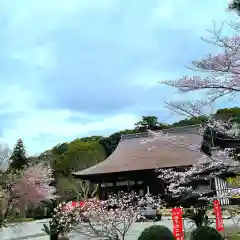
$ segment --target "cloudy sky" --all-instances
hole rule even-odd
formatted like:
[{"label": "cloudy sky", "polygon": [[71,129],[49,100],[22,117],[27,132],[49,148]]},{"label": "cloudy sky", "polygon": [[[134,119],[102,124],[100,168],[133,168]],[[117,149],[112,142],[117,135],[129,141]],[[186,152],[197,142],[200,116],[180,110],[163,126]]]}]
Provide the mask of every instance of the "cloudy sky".
[{"label": "cloudy sky", "polygon": [[30,154],[38,153],[59,143],[69,141],[75,138],[95,134],[101,134],[105,135],[120,129],[131,128],[141,115],[157,115],[161,121],[174,121],[178,117],[172,116],[164,106],[163,102],[173,96],[173,90],[160,85],[158,81],[166,79],[174,79],[190,73],[184,67],[191,60],[198,59],[215,49],[199,39],[207,35],[206,29],[211,28],[214,19],[219,25],[224,20],[236,18],[235,14],[226,12],[227,0],[203,0],[199,1],[187,0],[151,0],[147,1],[129,0],[19,0],[9,1],[0,0],[0,85],[1,89],[0,108],[0,139],[12,146],[21,136]]}]

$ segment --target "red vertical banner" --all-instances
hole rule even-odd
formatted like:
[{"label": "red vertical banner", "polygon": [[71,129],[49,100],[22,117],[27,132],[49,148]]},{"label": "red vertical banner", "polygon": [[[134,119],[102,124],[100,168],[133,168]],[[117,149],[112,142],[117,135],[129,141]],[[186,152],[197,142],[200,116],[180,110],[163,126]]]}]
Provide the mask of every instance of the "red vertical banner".
[{"label": "red vertical banner", "polygon": [[216,229],[220,232],[224,231],[224,226],[223,221],[221,208],[220,201],[218,200],[214,200],[213,204],[215,216],[216,216]]},{"label": "red vertical banner", "polygon": [[184,240],[183,224],[182,213],[183,213],[181,208],[173,208],[172,211],[173,230],[173,233],[176,240]]}]

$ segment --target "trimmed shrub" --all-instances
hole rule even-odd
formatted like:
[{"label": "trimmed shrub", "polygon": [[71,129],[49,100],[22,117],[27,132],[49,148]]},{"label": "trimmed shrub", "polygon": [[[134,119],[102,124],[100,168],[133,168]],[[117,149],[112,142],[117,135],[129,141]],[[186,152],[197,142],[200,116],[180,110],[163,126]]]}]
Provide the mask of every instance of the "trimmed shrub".
[{"label": "trimmed shrub", "polygon": [[175,240],[175,239],[171,231],[166,227],[164,226],[154,225],[144,229],[138,238],[138,240],[171,240]]},{"label": "trimmed shrub", "polygon": [[194,230],[191,234],[191,240],[222,240],[224,239],[219,232],[215,229],[211,227],[207,226],[201,226]]}]

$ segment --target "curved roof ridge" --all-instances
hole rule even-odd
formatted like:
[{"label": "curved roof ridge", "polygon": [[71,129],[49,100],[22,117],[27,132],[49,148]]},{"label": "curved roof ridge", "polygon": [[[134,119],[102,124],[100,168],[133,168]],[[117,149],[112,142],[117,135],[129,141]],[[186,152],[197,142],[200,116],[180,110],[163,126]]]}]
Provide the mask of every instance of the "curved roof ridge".
[{"label": "curved roof ridge", "polygon": [[[172,134],[177,133],[177,135],[181,134],[188,142],[192,144],[199,145],[199,150],[194,151],[186,150],[186,148],[174,146],[168,143],[162,138],[155,138],[149,134],[145,137],[142,135],[136,135],[139,137],[126,138],[120,141],[114,152],[107,158],[103,161],[87,169],[74,173],[74,175],[78,176],[82,176],[103,174],[117,172],[134,171],[139,170],[161,168],[170,167],[189,166],[195,163],[199,157],[200,157],[204,154],[200,152],[200,147],[202,139],[201,135],[196,132],[196,125],[188,126],[189,129],[195,129],[194,131],[177,131],[173,132],[172,130],[168,133]],[[152,141],[147,141],[143,144],[139,138],[146,139],[152,138]],[[185,128],[181,128],[182,130]]]},{"label": "curved roof ridge", "polygon": [[176,130],[181,130],[194,129],[202,127],[201,126],[201,124],[195,124],[193,125],[179,126],[178,127],[166,128],[159,131],[168,131],[171,130],[169,131],[173,130],[171,131]]},{"label": "curved roof ridge", "polygon": [[148,131],[146,132],[137,133],[129,134],[123,134],[122,133],[121,138],[120,142],[121,141],[128,139],[137,138],[145,137],[149,137],[149,133]]},{"label": "curved roof ridge", "polygon": [[[196,124],[194,125],[182,126],[169,128],[165,128],[160,130],[154,131],[152,132],[156,132],[173,133],[181,132],[186,133],[191,131],[189,130],[194,130],[201,127],[201,125],[200,124]],[[136,133],[128,134],[122,134],[121,136],[121,140],[119,141],[123,141],[128,139],[137,138],[146,137],[150,137],[149,131],[145,131],[147,132]],[[191,132],[194,133],[194,132],[195,131]]]}]

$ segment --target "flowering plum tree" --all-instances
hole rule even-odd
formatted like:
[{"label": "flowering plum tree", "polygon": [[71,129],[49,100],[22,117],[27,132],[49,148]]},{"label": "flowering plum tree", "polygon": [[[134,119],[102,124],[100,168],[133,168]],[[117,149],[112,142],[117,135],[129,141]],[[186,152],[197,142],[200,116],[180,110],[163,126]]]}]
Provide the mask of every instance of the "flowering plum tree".
[{"label": "flowering plum tree", "polygon": [[45,225],[44,227],[46,232],[50,233],[50,229],[54,232],[64,235],[72,231],[75,231],[90,238],[101,237],[108,239],[124,239],[131,225],[137,220],[142,217],[140,210],[141,205],[150,203],[157,205],[161,202],[158,198],[154,198],[150,196],[140,197],[134,194],[126,194],[122,193],[121,196],[114,195],[109,197],[107,201],[101,201],[94,198],[86,200],[83,206],[70,206],[66,203],[61,203],[55,208],[53,216],[50,222],[50,228]]}]

